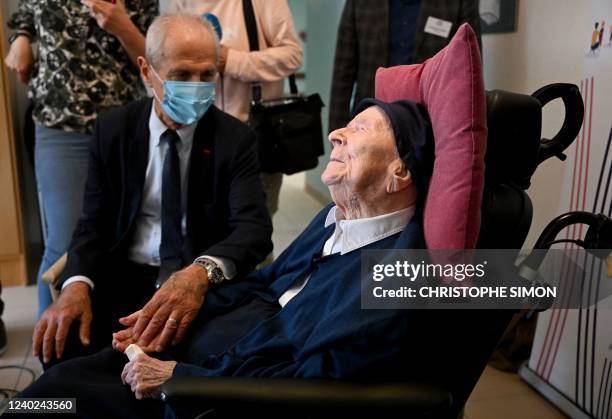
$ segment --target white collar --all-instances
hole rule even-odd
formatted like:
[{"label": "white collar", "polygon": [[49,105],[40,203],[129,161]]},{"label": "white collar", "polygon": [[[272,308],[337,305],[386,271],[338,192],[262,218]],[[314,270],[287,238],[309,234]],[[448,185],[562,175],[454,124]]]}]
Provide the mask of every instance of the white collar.
[{"label": "white collar", "polygon": [[[149,122],[149,127],[151,142],[152,145],[160,146],[161,135],[169,128],[159,117],[155,111],[155,104],[153,102]],[[195,122],[176,131],[181,141],[181,147],[186,146],[190,149],[198,122]]]},{"label": "white collar", "polygon": [[374,217],[349,220],[344,219],[344,215],[339,211],[337,206],[332,207],[327,215],[325,222],[325,228],[335,223],[336,227],[334,233],[340,241],[340,253],[344,254],[360,248],[372,243],[390,236],[399,232],[403,231],[414,215],[415,211],[415,206],[413,205],[395,212]]}]

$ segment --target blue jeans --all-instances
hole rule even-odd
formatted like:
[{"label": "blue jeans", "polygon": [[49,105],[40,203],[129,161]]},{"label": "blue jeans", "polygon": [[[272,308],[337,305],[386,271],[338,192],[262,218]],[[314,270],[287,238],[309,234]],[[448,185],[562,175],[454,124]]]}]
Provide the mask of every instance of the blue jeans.
[{"label": "blue jeans", "polygon": [[52,301],[49,288],[47,284],[41,282],[41,275],[66,252],[79,217],[81,213],[88,162],[89,146],[91,135],[64,131],[36,125],[35,138],[35,164],[37,184],[43,223],[45,248],[38,275],[38,297],[39,303],[38,318]]}]

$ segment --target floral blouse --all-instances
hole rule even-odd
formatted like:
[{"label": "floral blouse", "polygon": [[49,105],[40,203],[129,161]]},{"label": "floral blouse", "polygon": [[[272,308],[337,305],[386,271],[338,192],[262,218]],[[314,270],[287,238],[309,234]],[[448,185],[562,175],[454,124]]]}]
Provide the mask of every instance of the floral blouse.
[{"label": "floral blouse", "polygon": [[[81,4],[80,0],[20,0],[18,11],[11,16],[7,24],[11,29],[29,33],[38,44],[37,62],[29,86],[29,96],[34,104],[33,117],[36,123],[49,127],[69,131],[90,132],[98,114],[107,109],[123,105],[146,94],[140,79],[138,69],[131,61],[117,38],[101,29],[90,15],[88,7]],[[158,0],[125,0],[125,6],[134,24],[144,33],[158,13]]]}]

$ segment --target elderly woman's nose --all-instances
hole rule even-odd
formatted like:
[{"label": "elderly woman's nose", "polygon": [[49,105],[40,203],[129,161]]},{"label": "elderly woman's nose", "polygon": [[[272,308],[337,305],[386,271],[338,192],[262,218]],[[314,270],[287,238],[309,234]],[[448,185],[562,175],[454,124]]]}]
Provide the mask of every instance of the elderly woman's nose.
[{"label": "elderly woman's nose", "polygon": [[328,139],[334,146],[342,144],[346,142],[346,136],[344,132],[344,128],[340,129],[338,129],[333,131],[329,134]]}]

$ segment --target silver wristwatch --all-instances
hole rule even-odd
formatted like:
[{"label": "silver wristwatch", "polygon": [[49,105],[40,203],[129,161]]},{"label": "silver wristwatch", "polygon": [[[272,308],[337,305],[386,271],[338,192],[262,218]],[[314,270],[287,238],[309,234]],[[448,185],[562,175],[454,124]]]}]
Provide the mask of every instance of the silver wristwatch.
[{"label": "silver wristwatch", "polygon": [[216,263],[211,260],[207,259],[198,259],[193,263],[195,263],[201,266],[207,271],[208,279],[209,283],[217,284],[222,282],[226,280],[222,270]]}]

